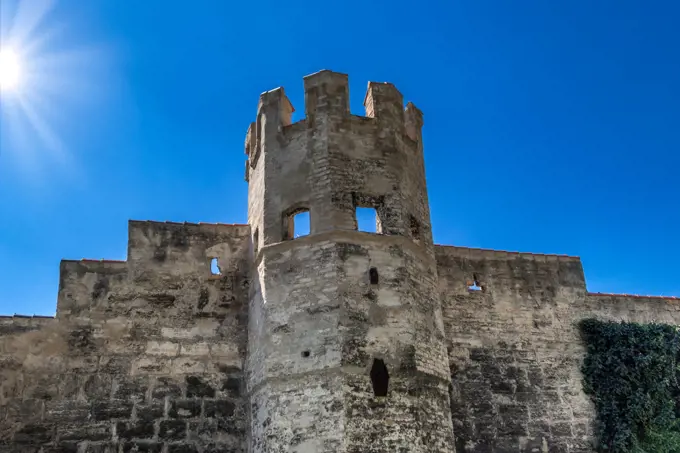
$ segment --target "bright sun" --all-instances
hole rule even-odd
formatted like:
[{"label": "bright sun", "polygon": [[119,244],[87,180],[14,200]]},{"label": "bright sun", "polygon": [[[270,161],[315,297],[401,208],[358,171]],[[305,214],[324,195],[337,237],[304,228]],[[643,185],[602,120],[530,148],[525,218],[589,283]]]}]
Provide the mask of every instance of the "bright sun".
[{"label": "bright sun", "polygon": [[20,81],[21,71],[18,57],[12,50],[6,49],[8,50],[0,50],[0,90],[10,90],[17,87]]}]

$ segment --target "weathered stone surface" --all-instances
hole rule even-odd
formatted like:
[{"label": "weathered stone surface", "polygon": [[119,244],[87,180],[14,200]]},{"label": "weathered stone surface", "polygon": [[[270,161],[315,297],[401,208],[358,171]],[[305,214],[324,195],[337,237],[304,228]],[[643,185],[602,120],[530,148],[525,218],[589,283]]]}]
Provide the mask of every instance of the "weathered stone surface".
[{"label": "weathered stone surface", "polygon": [[[244,453],[388,453],[592,453],[594,410],[582,390],[579,366],[585,353],[574,324],[585,317],[680,324],[679,299],[587,293],[580,259],[433,245],[421,140],[422,113],[410,102],[404,110],[402,96],[392,84],[370,83],[365,100],[366,118],[350,114],[348,76],[323,70],[304,79],[305,118],[292,124],[292,107],[282,88],[263,93],[247,137],[248,225],[236,225],[130,221],[127,261],[64,260],[61,264],[56,318],[0,315],[0,452],[63,453]],[[375,233],[358,232],[356,210],[360,207],[374,208],[377,217]],[[307,237],[295,237],[293,214],[309,210],[310,223]],[[219,273],[210,269],[216,257]]]},{"label": "weathered stone surface", "polygon": [[[8,451],[19,451],[27,445],[36,445],[35,451],[116,452],[196,451],[213,442],[212,433],[197,444],[184,444],[187,437],[187,420],[202,420],[203,397],[213,397],[228,393],[231,398],[244,399],[240,389],[246,337],[245,326],[250,242],[248,226],[130,222],[130,257],[126,263],[102,261],[62,261],[57,318],[0,318],[0,360],[8,365],[0,368],[1,407],[0,428],[0,451],[7,445]],[[220,345],[229,344],[235,365],[224,372],[215,365],[206,337]],[[210,270],[210,258],[220,257],[223,275],[213,276]],[[231,447],[239,449],[245,441],[245,431],[225,441]],[[186,375],[187,361],[182,361],[183,350],[191,361],[191,371],[201,373]],[[235,301],[227,307],[221,307],[221,298]]]}]

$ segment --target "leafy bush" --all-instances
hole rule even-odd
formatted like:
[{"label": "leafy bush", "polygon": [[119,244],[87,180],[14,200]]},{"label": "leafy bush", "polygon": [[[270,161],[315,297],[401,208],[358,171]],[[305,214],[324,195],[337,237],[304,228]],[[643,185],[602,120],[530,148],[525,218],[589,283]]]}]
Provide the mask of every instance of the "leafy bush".
[{"label": "leafy bush", "polygon": [[587,319],[580,322],[580,330],[587,347],[587,353],[582,369],[584,376],[584,389],[596,405],[598,422],[598,451],[610,453],[680,453],[680,329],[670,325],[604,322],[593,319]]}]

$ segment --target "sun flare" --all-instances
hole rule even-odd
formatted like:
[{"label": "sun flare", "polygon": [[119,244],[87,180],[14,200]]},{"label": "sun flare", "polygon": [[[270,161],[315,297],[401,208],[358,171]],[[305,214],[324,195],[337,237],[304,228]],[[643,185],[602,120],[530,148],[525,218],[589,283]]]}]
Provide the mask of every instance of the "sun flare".
[{"label": "sun flare", "polygon": [[94,42],[90,26],[82,23],[76,2],[56,0],[0,0],[0,163],[1,173],[14,175],[31,184],[43,184],[52,177],[71,178],[74,183],[81,184],[85,176],[80,173],[80,141],[94,132],[78,125],[76,118],[92,117],[111,101],[120,99],[115,88],[121,85],[111,51],[115,46],[102,41]]},{"label": "sun flare", "polygon": [[10,49],[3,50],[0,50],[0,90],[10,90],[15,88],[19,85],[21,77],[21,68],[18,56]]}]

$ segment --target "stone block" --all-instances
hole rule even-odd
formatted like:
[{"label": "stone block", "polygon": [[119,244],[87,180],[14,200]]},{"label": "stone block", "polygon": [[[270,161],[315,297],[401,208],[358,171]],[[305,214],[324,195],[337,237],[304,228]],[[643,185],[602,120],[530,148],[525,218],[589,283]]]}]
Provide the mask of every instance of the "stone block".
[{"label": "stone block", "polygon": [[208,418],[210,419],[204,419],[190,420],[188,426],[189,434],[189,438],[196,441],[208,441],[212,440],[214,436],[217,431],[217,420]]},{"label": "stone block", "polygon": [[102,421],[120,419],[129,419],[131,416],[133,405],[132,401],[118,400],[112,400],[108,401],[95,401],[91,406],[91,415],[93,420]]},{"label": "stone block", "polygon": [[208,382],[202,378],[198,376],[187,376],[186,379],[187,398],[202,397],[212,398],[216,395],[216,391],[212,384]]},{"label": "stone block", "polygon": [[16,399],[10,399],[8,403],[6,403],[4,408],[8,419],[26,422],[38,419],[42,416],[45,404],[45,402],[41,400],[35,399],[22,400]]},{"label": "stone block", "polygon": [[182,440],[186,437],[187,431],[187,422],[183,420],[162,420],[160,423],[159,438],[165,440]]},{"label": "stone block", "polygon": [[98,423],[84,423],[67,427],[62,427],[58,429],[59,441],[79,441],[77,442],[89,441],[93,442],[111,440],[112,435],[111,428],[111,424],[107,422],[102,422]]},{"label": "stone block", "polygon": [[82,392],[85,398],[89,400],[95,400],[108,399],[111,397],[113,380],[112,375],[100,373],[98,374],[87,375],[82,377]]},{"label": "stone block", "polygon": [[70,401],[60,401],[48,402],[45,406],[45,420],[55,422],[68,423],[79,422],[83,423],[88,421],[90,414],[90,405],[86,403],[77,401]]},{"label": "stone block", "polygon": [[169,374],[172,368],[172,358],[159,357],[141,357],[134,360],[131,365],[131,374],[136,375],[158,375]]},{"label": "stone block", "polygon": [[219,418],[231,417],[234,415],[235,407],[236,407],[235,403],[229,400],[211,400],[208,399],[204,400],[205,410],[205,417],[221,417]]},{"label": "stone block", "polygon": [[135,417],[137,420],[150,421],[163,418],[165,410],[165,405],[164,401],[155,400],[147,404],[139,403],[135,406]]},{"label": "stone block", "polygon": [[211,338],[215,337],[219,324],[214,321],[207,321],[206,321],[192,327],[185,328],[169,327],[163,327],[161,330],[162,337],[170,339],[190,339]]},{"label": "stone block", "polygon": [[[99,374],[112,375],[125,375],[129,374],[132,365],[133,357],[132,355],[115,354],[107,355],[100,356],[99,361],[98,368]],[[125,352],[130,353],[130,350]]]},{"label": "stone block", "polygon": [[195,444],[185,443],[172,443],[168,445],[168,453],[201,453]]},{"label": "stone block", "polygon": [[163,445],[162,443],[158,443],[154,441],[140,440],[136,440],[123,443],[122,448],[123,453],[162,453]]},{"label": "stone block", "polygon": [[[245,453],[246,449],[236,441],[231,443],[211,443],[207,445],[204,449],[203,453]],[[337,451],[337,449],[331,449],[330,451]]]},{"label": "stone block", "polygon": [[39,445],[50,442],[55,437],[55,426],[51,424],[29,423],[24,425],[15,432],[13,438],[13,442],[20,445]]},{"label": "stone block", "polygon": [[171,401],[168,413],[168,417],[173,418],[193,418],[201,416],[202,406],[202,399],[179,399]]},{"label": "stone block", "polygon": [[181,345],[180,354],[185,355],[193,355],[208,356],[210,353],[210,349],[209,344],[204,342],[198,343],[185,343]]},{"label": "stone block", "polygon": [[238,357],[239,353],[238,346],[234,344],[228,343],[214,343],[210,345],[210,353],[215,356],[232,357]]},{"label": "stone block", "polygon": [[151,394],[152,398],[157,399],[162,399],[168,396],[174,398],[182,396],[182,389],[179,382],[171,378],[165,377],[159,377],[155,382]]},{"label": "stone block", "polygon": [[[43,446],[40,452],[45,453],[79,453],[79,449],[78,442],[74,441],[61,441],[54,445],[47,446]],[[85,451],[90,452],[90,449]],[[3,451],[1,447],[0,451]]]},{"label": "stone block", "polygon": [[141,439],[150,439],[154,437],[155,429],[153,420],[139,420],[132,422],[120,422],[116,423],[115,428],[116,435],[120,440]]},{"label": "stone block", "polygon": [[113,398],[116,399],[140,401],[145,399],[149,386],[149,377],[119,377],[114,380],[113,387]]},{"label": "stone block", "polygon": [[159,355],[171,357],[178,355],[180,348],[180,344],[175,342],[167,341],[148,341],[145,350],[146,354],[155,355]]},{"label": "stone block", "polygon": [[171,368],[173,374],[182,374],[205,373],[208,368],[209,362],[204,361],[204,359],[200,357],[180,357],[173,359],[172,363]]}]

